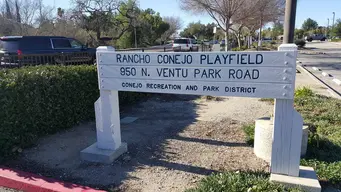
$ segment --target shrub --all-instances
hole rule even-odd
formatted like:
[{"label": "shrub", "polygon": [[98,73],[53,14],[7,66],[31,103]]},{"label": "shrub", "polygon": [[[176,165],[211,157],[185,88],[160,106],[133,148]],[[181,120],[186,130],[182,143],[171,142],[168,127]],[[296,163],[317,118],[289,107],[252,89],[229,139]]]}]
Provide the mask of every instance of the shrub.
[{"label": "shrub", "polygon": [[239,48],[240,47],[232,48],[232,51],[243,51],[247,49],[247,46],[242,46]]},{"label": "shrub", "polygon": [[331,42],[340,42],[341,41],[340,37],[339,39],[331,39]]},{"label": "shrub", "polygon": [[295,44],[300,48],[301,48],[305,47],[306,43],[305,40],[301,39],[299,40],[295,40]]},{"label": "shrub", "polygon": [[295,90],[295,97],[310,97],[314,95],[313,91],[309,88],[307,87],[301,87],[303,88],[299,88]]},{"label": "shrub", "polygon": [[244,133],[245,131],[246,136],[246,140],[247,144],[253,146],[254,142],[254,138],[255,126],[254,124],[249,124],[251,125],[244,125],[243,128]]},{"label": "shrub", "polygon": [[255,172],[228,172],[226,173],[222,173],[214,174],[203,179],[196,188],[187,190],[186,192],[224,192],[222,191],[231,192],[244,192],[248,191],[253,192],[263,192],[267,191],[286,192],[300,192],[304,190],[296,188],[287,188],[282,185],[270,182],[269,179],[269,175],[265,173]]},{"label": "shrub", "polygon": [[[99,97],[96,66],[40,66],[38,67],[32,67],[6,70],[0,71],[0,158],[7,157],[14,154],[23,148],[31,146],[39,137],[72,127],[83,121],[94,120],[94,103]],[[137,99],[142,94],[120,92],[121,103],[128,103]]]}]

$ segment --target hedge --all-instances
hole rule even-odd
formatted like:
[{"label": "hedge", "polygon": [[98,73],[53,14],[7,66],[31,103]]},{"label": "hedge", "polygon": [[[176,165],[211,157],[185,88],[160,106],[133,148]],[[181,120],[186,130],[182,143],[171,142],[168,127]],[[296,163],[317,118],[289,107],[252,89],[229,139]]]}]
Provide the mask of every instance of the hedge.
[{"label": "hedge", "polygon": [[303,39],[298,39],[300,40],[295,40],[295,44],[300,48],[301,48],[305,47],[306,43],[307,42]]},{"label": "hedge", "polygon": [[[52,134],[62,130],[68,129],[82,122],[94,120],[94,102],[98,99],[99,95],[96,66],[91,66],[82,65],[80,66],[43,66],[4,70],[0,70],[0,160],[11,156],[25,148],[33,145],[38,138],[48,134]],[[120,104],[126,104],[135,101],[142,96],[146,96],[146,94],[126,92],[120,92]]]}]

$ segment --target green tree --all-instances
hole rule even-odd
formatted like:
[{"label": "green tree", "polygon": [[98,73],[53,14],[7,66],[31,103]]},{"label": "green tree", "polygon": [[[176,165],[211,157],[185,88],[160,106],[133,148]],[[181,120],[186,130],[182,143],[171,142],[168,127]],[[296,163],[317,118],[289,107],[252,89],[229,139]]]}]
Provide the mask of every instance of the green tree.
[{"label": "green tree", "polygon": [[164,34],[170,27],[169,23],[164,22],[162,18],[158,12],[156,12],[152,9],[148,9],[141,11],[141,13],[139,16],[139,21],[140,23],[138,33],[139,31],[140,40],[141,44],[146,45],[151,45],[155,44],[156,40],[161,38],[162,34]]},{"label": "green tree", "polygon": [[307,19],[307,21],[306,19],[302,25],[302,29],[305,31],[307,31],[314,30],[318,28],[318,23],[314,20],[310,18]]},{"label": "green tree", "polygon": [[[72,0],[75,5],[73,18],[77,18],[78,22],[81,26],[83,28],[90,32],[91,31],[95,32],[97,40],[100,41],[102,35],[106,34],[110,31],[113,39],[118,39],[129,29],[132,19],[134,19],[136,3],[135,0],[123,0],[119,1],[113,0],[100,0],[102,1],[94,0]],[[115,17],[120,14],[123,17]]]},{"label": "green tree", "polygon": [[195,36],[198,37],[202,35],[203,34],[205,29],[204,30],[204,25],[199,22],[192,22],[190,23],[189,23],[187,27],[181,32],[180,31],[180,36],[185,37],[193,38],[191,37]]},{"label": "green tree", "polygon": [[[163,21],[163,20],[159,13],[156,12],[152,9],[141,10],[136,7],[135,6],[134,11],[135,15],[133,16],[132,23],[128,26],[128,30],[124,33],[120,39],[116,41],[115,45],[121,48],[130,48],[135,46],[135,31],[136,33],[136,42],[139,47],[143,47],[155,44],[157,39],[161,39],[161,36],[168,30],[170,26],[167,22]],[[125,16],[125,11],[128,10],[131,5],[132,0],[129,0],[127,4],[122,4],[120,8],[120,14],[116,16],[115,20],[124,22],[127,18]]]},{"label": "green tree", "polygon": [[302,29],[295,29],[295,37],[298,39],[303,39],[305,34],[305,31]]},{"label": "green tree", "polygon": [[276,22],[273,27],[272,30],[272,38],[276,38],[281,35],[283,35],[284,31],[283,24],[279,22]]},{"label": "green tree", "polygon": [[341,19],[338,19],[335,24],[332,30],[331,31],[332,36],[337,37],[341,37]]},{"label": "green tree", "polygon": [[210,23],[206,25],[199,22],[191,22],[193,23],[189,23],[187,27],[181,32],[180,31],[180,36],[184,37],[188,37],[193,38],[194,36],[201,40],[208,39],[212,39],[214,34],[213,33],[213,28],[216,27],[216,24],[212,23]]}]

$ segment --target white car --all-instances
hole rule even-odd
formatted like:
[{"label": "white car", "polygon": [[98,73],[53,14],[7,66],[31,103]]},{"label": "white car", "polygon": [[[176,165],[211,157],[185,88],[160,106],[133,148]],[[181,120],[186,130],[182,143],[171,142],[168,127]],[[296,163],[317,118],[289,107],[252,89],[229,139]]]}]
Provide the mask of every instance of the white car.
[{"label": "white car", "polygon": [[194,40],[189,38],[176,38],[178,39],[174,39],[172,49],[173,47],[173,51],[192,51],[193,49],[194,44]]}]

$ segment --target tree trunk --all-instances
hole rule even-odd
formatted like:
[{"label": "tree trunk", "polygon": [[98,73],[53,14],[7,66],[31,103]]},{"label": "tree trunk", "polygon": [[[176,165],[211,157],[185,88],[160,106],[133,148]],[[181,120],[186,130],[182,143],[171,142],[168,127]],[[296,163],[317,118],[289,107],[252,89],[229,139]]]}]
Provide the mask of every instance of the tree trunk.
[{"label": "tree trunk", "polygon": [[238,45],[239,49],[241,49],[241,36],[238,31],[237,37]]},{"label": "tree trunk", "polygon": [[239,50],[241,47],[241,38],[240,40],[241,36],[239,30],[238,32],[234,32],[234,34],[237,40]]},{"label": "tree trunk", "polygon": [[99,42],[100,40],[101,34],[99,29],[97,29],[96,32],[96,37]]},{"label": "tree trunk", "polygon": [[229,45],[228,38],[229,32],[228,34],[229,29],[230,25],[229,27],[230,20],[228,20],[225,25],[226,25],[225,36],[225,52],[229,51]]},{"label": "tree trunk", "polygon": [[249,38],[249,50],[252,46],[253,42],[253,36],[250,35]]},{"label": "tree trunk", "polygon": [[258,38],[258,43],[257,50],[259,50],[259,49],[262,45],[262,28],[263,20],[262,22],[262,17],[261,15],[260,24],[260,28]]}]

